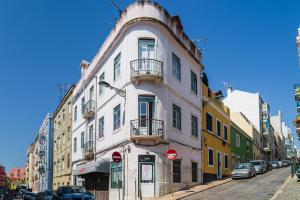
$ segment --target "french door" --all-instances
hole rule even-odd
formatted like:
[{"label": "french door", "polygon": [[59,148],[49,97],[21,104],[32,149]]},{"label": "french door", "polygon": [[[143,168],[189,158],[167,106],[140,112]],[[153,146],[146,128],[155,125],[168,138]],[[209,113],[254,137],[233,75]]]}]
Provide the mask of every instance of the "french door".
[{"label": "french door", "polygon": [[139,39],[139,43],[138,46],[139,46],[138,50],[139,66],[138,64],[139,72],[142,73],[151,73],[151,71],[153,71],[155,66],[153,64],[153,60],[155,57],[155,40],[153,39]]},{"label": "french door", "polygon": [[139,129],[139,133],[142,135],[151,135],[153,134],[153,130],[155,123],[153,120],[155,111],[155,97],[153,96],[139,96],[139,103],[138,113]]}]

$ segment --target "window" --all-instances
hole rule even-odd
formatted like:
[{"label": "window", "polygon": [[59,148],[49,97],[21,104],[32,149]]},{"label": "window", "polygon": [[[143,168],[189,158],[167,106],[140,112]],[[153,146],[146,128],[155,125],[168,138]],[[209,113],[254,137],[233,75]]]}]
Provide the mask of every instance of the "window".
[{"label": "window", "polygon": [[180,60],[173,52],[172,57],[172,72],[173,76],[175,76],[178,81],[181,81],[181,67]]},{"label": "window", "polygon": [[217,121],[217,125],[216,123],[217,127],[217,135],[221,137],[221,123],[218,119]]},{"label": "window", "polygon": [[192,182],[198,182],[198,163],[192,162]]},{"label": "window", "polygon": [[63,113],[62,116],[64,122],[65,120],[65,109],[63,109]]},{"label": "window", "polygon": [[174,104],[173,105],[173,127],[179,130],[181,130],[181,108],[177,106]]},{"label": "window", "polygon": [[75,136],[74,141],[74,146],[73,144],[74,148],[74,153],[78,152],[77,151],[77,138]]},{"label": "window", "polygon": [[68,154],[67,159],[67,168],[70,168],[71,163],[70,165],[71,159],[70,158],[70,154]]},{"label": "window", "polygon": [[197,117],[196,117],[192,115],[191,117],[191,121],[192,133],[193,136],[198,137],[198,121]]},{"label": "window", "polygon": [[117,164],[114,162],[112,162],[111,165],[111,188],[114,189],[121,189],[122,187],[122,166],[121,164]]},{"label": "window", "polygon": [[224,154],[224,168],[227,169],[228,169],[228,155]]},{"label": "window", "polygon": [[224,125],[224,138],[227,142],[228,140],[228,127]]},{"label": "window", "polygon": [[208,164],[209,166],[213,166],[214,164],[214,150],[212,148],[208,148]]},{"label": "window", "polygon": [[81,102],[81,106],[82,110],[81,111],[82,115],[84,113],[85,103],[85,97],[82,97]]},{"label": "window", "polygon": [[[89,127],[89,136],[88,140],[89,138],[88,142],[92,142],[93,140],[93,136],[94,126],[92,125],[90,126]],[[92,144],[91,143],[91,145],[92,145]]]},{"label": "window", "polygon": [[98,137],[101,138],[104,136],[104,117],[101,117],[99,120],[99,133]]},{"label": "window", "polygon": [[89,101],[93,100],[94,94],[94,86],[92,86],[89,91]]},{"label": "window", "polygon": [[71,102],[68,102],[68,111],[70,115],[72,109],[71,106]]},{"label": "window", "polygon": [[[104,86],[100,85],[99,88],[99,95],[102,95],[104,91]],[[104,81],[105,79],[105,73],[104,72],[100,75],[99,80],[100,81]]]},{"label": "window", "polygon": [[173,163],[173,182],[176,183],[180,183],[181,181],[181,160],[174,160]]},{"label": "window", "polygon": [[206,114],[206,129],[211,132],[213,132],[213,128],[212,123],[213,118],[211,114],[207,113]]},{"label": "window", "polygon": [[74,121],[77,121],[77,106],[75,106],[74,111]]},{"label": "window", "polygon": [[192,70],[191,73],[191,89],[197,96],[197,76]]},{"label": "window", "polygon": [[237,132],[236,134],[236,146],[239,147],[240,147],[240,136]]},{"label": "window", "polygon": [[113,117],[114,118],[113,125],[113,129],[116,130],[120,128],[121,116],[120,105],[119,105],[114,108]]},{"label": "window", "polygon": [[114,59],[114,81],[116,81],[120,75],[120,71],[121,63],[120,64],[121,53],[117,54],[119,55]]},{"label": "window", "polygon": [[81,135],[81,147],[83,150],[84,146],[84,132],[82,132]]}]

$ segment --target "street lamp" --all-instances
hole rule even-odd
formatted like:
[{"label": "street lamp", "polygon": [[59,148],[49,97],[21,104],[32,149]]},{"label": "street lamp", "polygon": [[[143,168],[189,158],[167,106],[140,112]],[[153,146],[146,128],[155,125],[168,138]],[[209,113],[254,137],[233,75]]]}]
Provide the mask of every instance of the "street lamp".
[{"label": "street lamp", "polygon": [[111,89],[116,91],[117,94],[122,97],[126,97],[126,91],[121,89],[119,89],[110,85],[110,84],[104,81],[100,81],[98,84],[101,86],[103,86]]}]

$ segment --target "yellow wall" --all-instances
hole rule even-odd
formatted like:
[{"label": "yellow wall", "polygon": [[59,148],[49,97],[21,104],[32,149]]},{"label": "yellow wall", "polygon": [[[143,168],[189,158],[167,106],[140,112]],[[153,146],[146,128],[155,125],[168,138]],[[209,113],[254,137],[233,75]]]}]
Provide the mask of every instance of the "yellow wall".
[{"label": "yellow wall", "polygon": [[[221,100],[216,100],[214,94],[212,93],[210,98],[208,95],[208,89],[206,85],[202,83],[203,87],[203,94],[204,100],[202,125],[203,129],[202,133],[203,135],[203,173],[217,174],[217,153],[220,152],[222,156],[222,176],[231,176],[231,156],[230,133],[230,110],[226,107],[224,105]],[[213,132],[209,132],[206,128],[206,114],[208,111],[213,117]],[[208,148],[212,148],[214,151],[214,166],[208,166]],[[216,118],[221,122],[221,137],[217,136],[216,125]],[[224,159],[224,154],[228,154],[228,168],[225,170]],[[227,127],[227,141],[224,140],[224,125],[228,126]]]}]

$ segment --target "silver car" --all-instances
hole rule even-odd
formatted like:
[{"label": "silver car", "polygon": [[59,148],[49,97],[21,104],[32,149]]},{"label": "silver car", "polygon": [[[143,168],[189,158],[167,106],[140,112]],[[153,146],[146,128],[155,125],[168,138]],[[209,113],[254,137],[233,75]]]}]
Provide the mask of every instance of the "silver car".
[{"label": "silver car", "polygon": [[249,162],[252,163],[254,166],[257,174],[262,174],[266,172],[267,172],[267,165],[265,161],[263,160],[256,160]]},{"label": "silver car", "polygon": [[237,165],[234,169],[231,174],[232,175],[232,179],[249,178],[256,176],[256,171],[254,165],[251,163],[241,163]]}]

